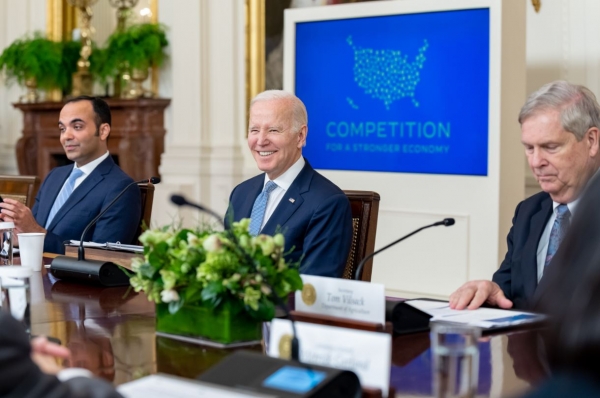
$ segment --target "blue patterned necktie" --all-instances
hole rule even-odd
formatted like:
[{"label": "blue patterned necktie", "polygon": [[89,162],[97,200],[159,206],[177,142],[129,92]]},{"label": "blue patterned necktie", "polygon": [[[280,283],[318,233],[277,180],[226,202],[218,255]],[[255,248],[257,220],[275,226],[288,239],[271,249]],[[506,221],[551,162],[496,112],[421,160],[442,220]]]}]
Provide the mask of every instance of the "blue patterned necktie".
[{"label": "blue patterned necktie", "polygon": [[251,216],[251,220],[249,228],[249,233],[253,236],[257,236],[260,232],[264,217],[269,196],[269,195],[274,189],[278,187],[277,184],[272,181],[268,181],[263,190],[256,199],[253,206]]},{"label": "blue patterned necktie", "polygon": [[74,167],[69,177],[66,182],[63,186],[54,203],[50,211],[45,227],[47,229],[51,223],[54,217],[70,196],[74,189],[76,179],[80,177],[84,173],[79,169]]},{"label": "blue patterned necktie", "polygon": [[545,261],[545,266],[548,266],[555,254],[566,233],[570,224],[570,218],[571,214],[566,204],[560,204],[556,209],[557,214],[551,230],[548,247],[547,254]]}]

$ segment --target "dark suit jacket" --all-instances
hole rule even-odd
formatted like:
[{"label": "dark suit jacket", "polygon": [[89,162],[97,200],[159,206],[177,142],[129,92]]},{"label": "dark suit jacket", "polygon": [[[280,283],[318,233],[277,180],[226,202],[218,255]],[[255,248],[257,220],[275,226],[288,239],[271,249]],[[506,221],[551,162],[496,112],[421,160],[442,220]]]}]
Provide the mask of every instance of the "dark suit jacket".
[{"label": "dark suit jacket", "polygon": [[101,380],[82,377],[77,377],[62,383],[54,376],[43,373],[31,359],[31,348],[27,334],[21,324],[5,312],[0,312],[0,397],[29,398],[67,398],[71,397],[92,398],[114,398],[121,397],[110,384]]},{"label": "dark suit jacket", "polygon": [[600,384],[597,379],[597,375],[587,375],[580,372],[573,371],[569,373],[560,373],[553,376],[532,392],[527,394],[522,398],[563,398],[567,397],[588,398],[596,398],[600,396]]},{"label": "dark suit jacket", "polygon": [[[285,237],[285,250],[288,251],[293,248],[293,252],[285,258],[290,261],[297,261],[303,254],[300,273],[333,277],[340,277],[343,272],[351,246],[352,232],[352,218],[350,204],[345,194],[333,183],[318,173],[307,163],[285,194],[261,232],[272,236],[280,229]],[[256,198],[262,190],[265,176],[261,174],[238,185],[233,191],[230,197],[230,203],[225,222],[228,229],[231,216],[234,222],[244,218],[249,218]]]},{"label": "dark suit jacket", "polygon": [[513,220],[513,225],[507,237],[508,251],[500,267],[494,274],[493,279],[501,288],[507,298],[513,301],[514,308],[523,309],[530,308],[533,303],[534,294],[537,287],[537,250],[539,241],[553,210],[552,201],[548,193],[541,192],[523,201],[517,206]]},{"label": "dark suit jacket", "polygon": [[[87,224],[94,218],[133,180],[120,169],[110,156],[95,168],[93,172],[76,188],[60,210],[56,214],[47,230],[44,246],[44,252],[64,253],[63,241],[68,240],[79,240]],[[132,186],[126,192],[98,221],[88,232],[84,240],[101,243],[118,241],[125,244],[133,243],[137,237],[135,235],[141,219],[141,200],[140,191],[136,186]],[[64,183],[72,171],[73,165],[54,168],[45,179],[39,190],[32,212],[39,225],[45,226],[50,210]]]}]

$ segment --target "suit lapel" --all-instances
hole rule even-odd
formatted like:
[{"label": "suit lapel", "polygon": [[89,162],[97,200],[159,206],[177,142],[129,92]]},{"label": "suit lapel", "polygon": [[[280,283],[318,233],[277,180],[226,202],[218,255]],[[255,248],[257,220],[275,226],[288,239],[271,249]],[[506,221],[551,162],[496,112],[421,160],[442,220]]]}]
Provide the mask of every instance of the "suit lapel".
[{"label": "suit lapel", "polygon": [[234,214],[234,218],[237,220],[244,218],[250,218],[253,206],[256,199],[261,192],[263,188],[264,184],[264,174],[260,174],[259,178],[255,178],[248,190],[248,194],[240,205],[237,210],[237,214]]},{"label": "suit lapel", "polygon": [[283,226],[289,219],[302,205],[304,200],[302,195],[309,191],[312,178],[314,174],[314,171],[307,160],[305,165],[283,197],[261,232],[268,234],[274,234],[278,226]]},{"label": "suit lapel", "polygon": [[49,227],[51,229],[62,220],[63,217],[74,207],[83,200],[94,187],[105,178],[104,175],[109,173],[114,163],[110,156],[99,164],[85,180],[75,189],[61,208],[56,214]]},{"label": "suit lapel", "polygon": [[541,202],[539,211],[532,216],[529,236],[523,251],[522,263],[525,297],[533,297],[535,291],[537,286],[537,251],[540,239],[546,226],[548,220],[552,212],[552,201],[549,196]]},{"label": "suit lapel", "polygon": [[67,179],[72,171],[72,167],[64,167],[58,169],[53,173],[52,178],[46,185],[48,185],[47,192],[39,203],[39,209],[37,214],[37,218],[41,226],[45,226],[51,209],[58,195]]}]

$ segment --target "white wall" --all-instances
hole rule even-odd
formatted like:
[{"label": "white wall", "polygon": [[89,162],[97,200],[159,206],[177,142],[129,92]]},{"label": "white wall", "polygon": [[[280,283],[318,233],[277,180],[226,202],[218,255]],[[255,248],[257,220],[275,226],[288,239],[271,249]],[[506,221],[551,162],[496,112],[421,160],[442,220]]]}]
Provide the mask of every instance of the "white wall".
[{"label": "white wall", "polygon": [[[165,1],[159,2],[159,21],[169,26],[170,54],[168,64],[161,74],[161,96],[172,98],[172,105],[167,109],[166,120],[167,138],[160,171],[164,182],[156,188],[153,216],[157,224],[170,223],[178,211],[168,203],[170,194],[178,192],[223,214],[227,207],[229,193],[242,178],[243,155],[242,150],[245,134],[245,96],[244,3],[237,0],[178,0],[177,2]],[[182,210],[181,215],[185,225],[196,225],[196,212]]]},{"label": "white wall", "polygon": [[[4,49],[15,40],[28,33],[35,31],[45,32],[46,26],[46,7],[45,0],[2,0],[0,4],[0,49]],[[4,80],[0,77],[0,174],[18,174],[15,152],[15,145],[21,135],[22,127],[22,114],[10,105],[18,100],[25,91],[15,84],[9,88]]]}]

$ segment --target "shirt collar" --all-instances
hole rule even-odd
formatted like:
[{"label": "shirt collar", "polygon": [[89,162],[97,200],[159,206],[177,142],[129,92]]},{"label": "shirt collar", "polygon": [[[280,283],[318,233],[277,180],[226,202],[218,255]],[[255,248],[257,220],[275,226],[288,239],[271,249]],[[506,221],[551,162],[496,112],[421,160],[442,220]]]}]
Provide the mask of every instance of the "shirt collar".
[{"label": "shirt collar", "polygon": [[81,170],[84,174],[84,175],[88,175],[102,162],[109,156],[108,150],[105,154],[83,166],[79,167],[75,164],[74,168],[77,168]]},{"label": "shirt collar", "polygon": [[[577,198],[577,199],[571,202],[566,204],[568,208],[571,215],[573,215],[576,207],[580,200],[580,198]],[[553,210],[556,211],[556,208],[563,203],[560,203],[553,201]]]},{"label": "shirt collar", "polygon": [[[301,156],[293,165],[280,176],[274,180],[273,180],[277,185],[279,187],[286,191],[287,191],[293,182],[305,166],[305,159]],[[263,188],[269,180],[268,176],[265,172],[265,178]]]}]

